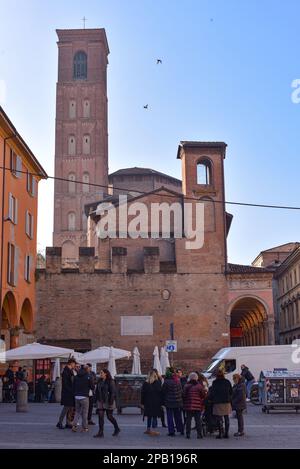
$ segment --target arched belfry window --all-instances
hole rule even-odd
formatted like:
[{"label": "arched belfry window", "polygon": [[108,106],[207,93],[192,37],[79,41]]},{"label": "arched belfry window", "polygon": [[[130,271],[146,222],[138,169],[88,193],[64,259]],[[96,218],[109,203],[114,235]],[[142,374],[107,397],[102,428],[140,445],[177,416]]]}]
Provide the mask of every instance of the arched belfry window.
[{"label": "arched belfry window", "polygon": [[76,79],[86,79],[87,77],[87,54],[83,51],[79,51],[75,54],[74,58],[73,67],[73,78]]},{"label": "arched belfry window", "polygon": [[202,185],[211,185],[212,183],[212,172],[211,161],[205,159],[198,162],[197,167],[197,184]]}]

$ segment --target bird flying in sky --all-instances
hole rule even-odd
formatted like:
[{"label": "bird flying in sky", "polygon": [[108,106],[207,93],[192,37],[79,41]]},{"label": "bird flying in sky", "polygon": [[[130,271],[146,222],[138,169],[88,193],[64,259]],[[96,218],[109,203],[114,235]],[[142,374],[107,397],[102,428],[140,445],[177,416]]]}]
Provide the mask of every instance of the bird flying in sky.
[{"label": "bird flying in sky", "polygon": [[145,108],[143,109],[148,109],[148,104],[147,104],[143,106]]},{"label": "bird flying in sky", "polygon": [[162,60],[161,59],[157,59],[157,63],[156,61],[157,64],[162,64]]}]

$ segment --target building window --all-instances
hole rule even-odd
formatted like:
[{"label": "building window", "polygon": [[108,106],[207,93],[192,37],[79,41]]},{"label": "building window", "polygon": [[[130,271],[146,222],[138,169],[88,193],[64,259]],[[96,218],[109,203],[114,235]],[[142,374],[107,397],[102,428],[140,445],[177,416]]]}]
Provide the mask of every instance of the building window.
[{"label": "building window", "polygon": [[10,167],[12,174],[18,178],[21,178],[22,174],[22,160],[20,156],[18,156],[11,148],[10,155]]},{"label": "building window", "polygon": [[68,189],[69,193],[75,193],[76,189],[75,180],[75,175],[74,173],[70,173],[68,177],[69,181],[68,185]]},{"label": "building window", "polygon": [[83,103],[83,117],[85,118],[89,118],[90,116],[90,101],[87,99],[85,99]]},{"label": "building window", "polygon": [[30,255],[26,255],[25,258],[25,268],[24,277],[26,281],[30,283],[31,281],[31,276],[32,260],[32,256]]},{"label": "building window", "polygon": [[34,219],[32,214],[28,211],[26,211],[26,233],[29,238],[33,239],[34,229]]},{"label": "building window", "polygon": [[69,103],[69,118],[71,119],[75,119],[76,117],[76,101],[74,100],[70,100]]},{"label": "building window", "polygon": [[68,139],[68,153],[70,156],[74,156],[76,153],[76,140],[74,135],[70,135]]},{"label": "building window", "polygon": [[83,51],[79,51],[75,54],[73,64],[73,77],[75,80],[78,79],[87,79],[87,54]]},{"label": "building window", "polygon": [[10,285],[15,286],[17,285],[18,267],[18,249],[14,244],[10,243],[8,243],[8,255],[7,276],[7,281]]},{"label": "building window", "polygon": [[83,176],[83,192],[89,192],[89,173],[84,173]]},{"label": "building window", "polygon": [[15,224],[17,224],[18,218],[18,201],[10,192],[9,194],[9,211],[8,218]]},{"label": "building window", "polygon": [[90,153],[90,136],[88,135],[84,135],[83,138],[83,154],[85,155],[89,155]]},{"label": "building window", "polygon": [[31,196],[35,196],[36,194],[36,180],[31,173],[27,170],[27,190],[28,192]]},{"label": "building window", "polygon": [[74,231],[75,229],[75,223],[76,219],[75,214],[74,212],[70,212],[68,215],[68,230],[70,231]]},{"label": "building window", "polygon": [[197,184],[202,185],[209,185],[212,183],[211,178],[211,165],[210,161],[206,160],[203,160],[197,164]]}]

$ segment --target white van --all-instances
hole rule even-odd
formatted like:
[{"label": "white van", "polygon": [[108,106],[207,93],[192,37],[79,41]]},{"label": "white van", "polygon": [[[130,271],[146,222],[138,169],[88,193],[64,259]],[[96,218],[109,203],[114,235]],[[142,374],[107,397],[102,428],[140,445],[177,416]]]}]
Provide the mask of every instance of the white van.
[{"label": "white van", "polygon": [[207,378],[210,385],[217,371],[220,367],[224,369],[227,377],[233,384],[233,374],[237,373],[241,373],[241,365],[246,365],[257,381],[262,370],[272,371],[276,368],[284,368],[290,371],[300,371],[300,344],[298,340],[297,342],[290,345],[253,346],[241,347],[230,347],[220,349],[214,356],[211,362],[207,368],[203,373]]}]

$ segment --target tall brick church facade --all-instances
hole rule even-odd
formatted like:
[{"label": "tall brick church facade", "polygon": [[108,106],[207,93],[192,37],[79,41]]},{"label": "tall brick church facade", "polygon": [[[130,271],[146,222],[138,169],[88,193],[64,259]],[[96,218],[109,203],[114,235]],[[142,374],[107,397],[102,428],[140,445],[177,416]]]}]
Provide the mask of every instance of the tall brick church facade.
[{"label": "tall brick church facade", "polygon": [[[106,71],[108,49],[104,29],[92,30],[59,30],[59,75],[57,89],[56,153],[55,160],[56,175],[68,181],[56,181],[54,204],[55,208],[53,246],[47,249],[46,266],[37,270],[37,311],[36,334],[38,339],[48,343],[69,346],[82,351],[102,345],[112,345],[130,350],[137,345],[144,363],[150,363],[155,345],[162,346],[169,337],[171,323],[178,343],[178,351],[175,357],[176,363],[188,367],[204,365],[219,348],[231,345],[274,344],[274,318],[272,288],[273,269],[268,267],[245,266],[228,263],[226,241],[233,217],[225,211],[224,170],[226,144],[222,142],[180,142],[176,156],[182,167],[182,183],[176,179],[148,168],[126,168],[108,177]],[[98,239],[97,228],[101,219],[96,207],[104,199],[112,203],[118,213],[119,209],[117,195],[121,192],[129,192],[128,207],[138,201],[149,207],[152,203],[183,204],[187,201],[194,205],[200,200],[204,203],[205,227],[203,247],[194,250],[186,249],[184,238],[168,237]],[[107,185],[109,181],[112,187],[109,194],[98,188],[94,189],[89,183]],[[89,113],[85,114],[85,102],[88,102]]]},{"label": "tall brick church facade", "polygon": [[[54,222],[53,245],[62,247],[63,257],[69,259],[78,259],[78,246],[86,246],[86,218],[84,214],[84,205],[101,198],[108,183],[108,139],[107,116],[107,58],[109,51],[106,36],[104,29],[89,29],[87,30],[57,30],[58,39],[58,75],[56,105],[55,164],[55,176],[64,180],[55,180],[54,206]],[[96,183],[105,187],[92,186]]]}]

